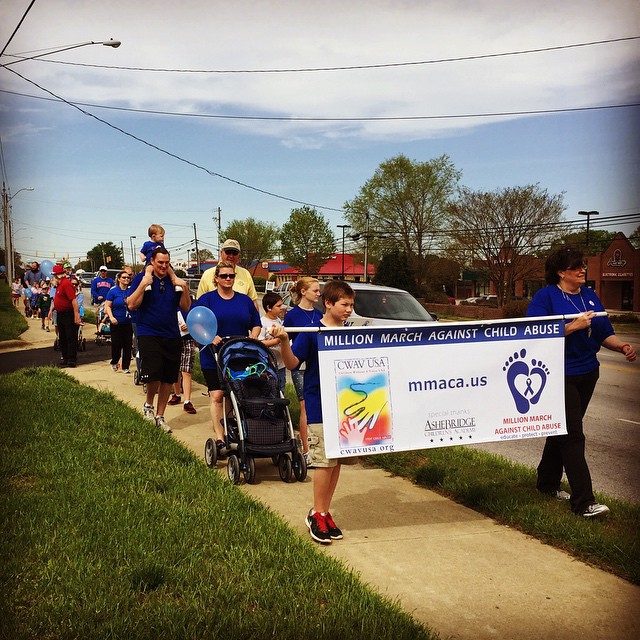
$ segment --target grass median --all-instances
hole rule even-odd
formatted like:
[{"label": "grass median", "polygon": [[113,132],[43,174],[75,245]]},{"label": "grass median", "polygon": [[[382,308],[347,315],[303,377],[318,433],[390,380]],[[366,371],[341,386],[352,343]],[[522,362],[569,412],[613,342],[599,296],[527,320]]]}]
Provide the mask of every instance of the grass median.
[{"label": "grass median", "polygon": [[0,539],[0,637],[16,640],[35,638],[256,638],[436,638],[394,604],[368,589],[354,575],[220,475],[210,472],[200,460],[112,395],[83,386],[64,373],[51,368],[30,368],[0,377],[0,400],[11,411],[3,414],[0,440],[3,535]]}]

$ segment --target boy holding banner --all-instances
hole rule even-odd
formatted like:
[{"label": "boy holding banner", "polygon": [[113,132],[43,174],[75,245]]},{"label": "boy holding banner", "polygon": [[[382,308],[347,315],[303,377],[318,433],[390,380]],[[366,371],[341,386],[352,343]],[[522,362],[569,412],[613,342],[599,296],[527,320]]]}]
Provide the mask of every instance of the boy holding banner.
[{"label": "boy holding banner", "polygon": [[[313,497],[314,503],[305,519],[312,539],[325,545],[343,538],[342,531],[336,526],[329,509],[339,478],[341,465],[346,460],[327,459],[325,451],[320,390],[320,379],[317,332],[305,332],[298,335],[292,347],[285,328],[275,324],[270,331],[273,337],[281,339],[281,353],[286,367],[291,370],[306,362],[304,377],[304,398],[308,421],[309,433],[315,435],[316,446],[312,453],[315,467],[313,479]],[[328,281],[323,290],[322,297],[326,310],[320,322],[321,327],[342,327],[353,311],[354,293],[351,287],[344,281]]]}]

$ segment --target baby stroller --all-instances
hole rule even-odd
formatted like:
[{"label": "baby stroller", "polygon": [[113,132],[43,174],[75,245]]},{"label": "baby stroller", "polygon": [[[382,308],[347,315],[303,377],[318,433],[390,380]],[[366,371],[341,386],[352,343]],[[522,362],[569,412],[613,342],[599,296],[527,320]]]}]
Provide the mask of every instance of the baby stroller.
[{"label": "baby stroller", "polygon": [[[249,338],[230,338],[220,346],[217,355],[217,365],[223,391],[223,422],[225,437],[225,447],[228,453],[227,468],[228,477],[235,484],[239,484],[242,472],[247,483],[255,483],[255,458],[271,458],[278,466],[280,478],[285,482],[290,482],[293,476],[299,481],[303,481],[307,475],[306,462],[297,444],[288,406],[290,401],[283,397],[278,386],[277,366],[273,354],[262,342]],[[205,461],[209,467],[214,467],[217,461],[216,443],[210,437],[205,444]]]},{"label": "baby stroller", "polygon": [[105,306],[105,302],[102,302],[98,308],[96,319],[97,328],[95,342],[98,345],[105,345],[111,343],[110,324],[109,318],[106,314]]}]

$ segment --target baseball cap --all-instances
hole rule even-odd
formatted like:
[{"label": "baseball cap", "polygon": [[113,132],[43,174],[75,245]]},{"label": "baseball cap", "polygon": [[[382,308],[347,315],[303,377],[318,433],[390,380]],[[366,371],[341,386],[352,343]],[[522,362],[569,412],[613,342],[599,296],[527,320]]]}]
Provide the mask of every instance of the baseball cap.
[{"label": "baseball cap", "polygon": [[231,249],[235,250],[239,252],[240,252],[240,245],[238,241],[233,239],[227,239],[223,244],[221,248],[222,250]]},{"label": "baseball cap", "polygon": [[99,267],[99,271],[100,271],[104,270],[107,271],[107,267],[103,265]]},{"label": "baseball cap", "polygon": [[64,273],[64,269],[62,265],[58,264],[55,264],[52,269],[52,273],[55,275],[63,274]]}]

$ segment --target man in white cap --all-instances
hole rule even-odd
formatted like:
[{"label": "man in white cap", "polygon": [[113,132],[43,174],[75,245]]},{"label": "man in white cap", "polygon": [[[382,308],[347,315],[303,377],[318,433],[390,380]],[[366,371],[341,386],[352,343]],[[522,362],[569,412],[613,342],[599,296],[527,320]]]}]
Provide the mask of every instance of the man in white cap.
[{"label": "man in white cap", "polygon": [[[233,290],[248,295],[254,302],[258,309],[257,301],[258,297],[252,277],[248,270],[239,266],[240,258],[240,245],[238,241],[233,239],[227,239],[221,246],[220,260],[234,264],[236,276],[234,281]],[[214,278],[215,268],[210,268],[203,273],[199,284],[196,297],[198,298],[205,293],[216,289]]]},{"label": "man in white cap", "polygon": [[99,305],[106,300],[107,293],[115,284],[114,280],[107,276],[107,267],[103,265],[99,269],[98,275],[92,280],[91,289],[91,294],[92,304]]}]

